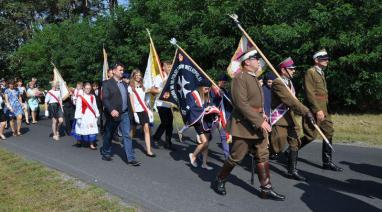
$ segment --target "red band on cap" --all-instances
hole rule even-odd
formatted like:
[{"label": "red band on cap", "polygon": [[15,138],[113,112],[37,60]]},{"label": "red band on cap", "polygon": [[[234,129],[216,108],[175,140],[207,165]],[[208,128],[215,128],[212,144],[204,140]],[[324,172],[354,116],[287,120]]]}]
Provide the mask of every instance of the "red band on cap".
[{"label": "red band on cap", "polygon": [[281,68],[287,68],[293,66],[294,64],[293,60],[289,60],[285,61],[278,66]]}]

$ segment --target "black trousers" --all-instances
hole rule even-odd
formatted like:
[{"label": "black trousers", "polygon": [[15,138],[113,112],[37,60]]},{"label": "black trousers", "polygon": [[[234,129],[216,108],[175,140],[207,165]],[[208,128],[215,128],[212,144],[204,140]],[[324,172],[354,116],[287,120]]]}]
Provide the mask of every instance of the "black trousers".
[{"label": "black trousers", "polygon": [[160,140],[161,137],[166,130],[166,142],[171,142],[172,135],[173,129],[173,116],[171,108],[159,107],[158,106],[158,111],[161,122],[156,131],[154,135],[154,139],[156,140]]},{"label": "black trousers", "polygon": [[72,135],[71,134],[72,128],[73,121],[74,123],[75,108],[73,107],[64,107],[64,115],[65,131],[68,136]]}]

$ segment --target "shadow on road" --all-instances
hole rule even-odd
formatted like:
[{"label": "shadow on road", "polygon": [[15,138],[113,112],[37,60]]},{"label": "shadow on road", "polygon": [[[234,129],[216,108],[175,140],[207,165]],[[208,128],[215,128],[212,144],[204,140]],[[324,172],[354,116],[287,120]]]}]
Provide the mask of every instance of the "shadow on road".
[{"label": "shadow on road", "polygon": [[342,211],[346,210],[355,211],[363,211],[367,212],[376,211],[380,211],[382,210],[361,200],[343,193],[344,192],[351,194],[360,195],[365,197],[374,199],[375,198],[382,199],[382,184],[374,181],[354,179],[348,179],[345,181],[341,181],[337,180],[313,173],[304,171],[299,171],[309,180],[306,182],[297,184],[295,187],[299,188],[304,191],[301,200],[313,211]]},{"label": "shadow on road", "polygon": [[342,161],[339,163],[346,165],[348,165],[351,170],[364,174],[370,176],[382,179],[382,167],[368,164],[363,163],[359,164],[354,163],[346,161]]}]

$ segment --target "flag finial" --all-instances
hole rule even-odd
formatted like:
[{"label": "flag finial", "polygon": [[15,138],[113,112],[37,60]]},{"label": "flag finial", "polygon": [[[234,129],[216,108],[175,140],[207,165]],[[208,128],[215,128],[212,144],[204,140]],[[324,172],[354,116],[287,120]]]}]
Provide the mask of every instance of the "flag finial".
[{"label": "flag finial", "polygon": [[230,16],[235,22],[235,23],[239,24],[240,23],[238,19],[238,15],[236,14],[230,14],[227,16]]},{"label": "flag finial", "polygon": [[172,37],[174,38],[171,38],[170,43],[173,45],[177,46],[177,42],[176,38]]}]

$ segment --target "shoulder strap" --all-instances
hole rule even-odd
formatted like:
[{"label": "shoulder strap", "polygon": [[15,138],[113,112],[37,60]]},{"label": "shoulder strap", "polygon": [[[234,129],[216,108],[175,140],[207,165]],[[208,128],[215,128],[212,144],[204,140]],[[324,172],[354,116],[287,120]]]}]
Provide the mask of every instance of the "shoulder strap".
[{"label": "shoulder strap", "polygon": [[52,92],[48,91],[48,94],[52,96],[58,103],[61,107],[61,104],[58,98],[58,97],[55,96]]},{"label": "shoulder strap", "polygon": [[141,105],[145,112],[148,112],[148,108],[147,107],[142,100],[137,92],[135,88],[132,87],[132,90],[138,100],[139,104]]},{"label": "shoulder strap", "polygon": [[[82,101],[82,114],[84,114],[87,108],[92,112],[95,117],[96,117],[96,114],[94,110],[90,104],[89,106],[89,104],[86,100],[82,95],[77,96],[80,97]],[[93,97],[92,95],[91,97]],[[92,101],[92,98],[91,99]]]}]

